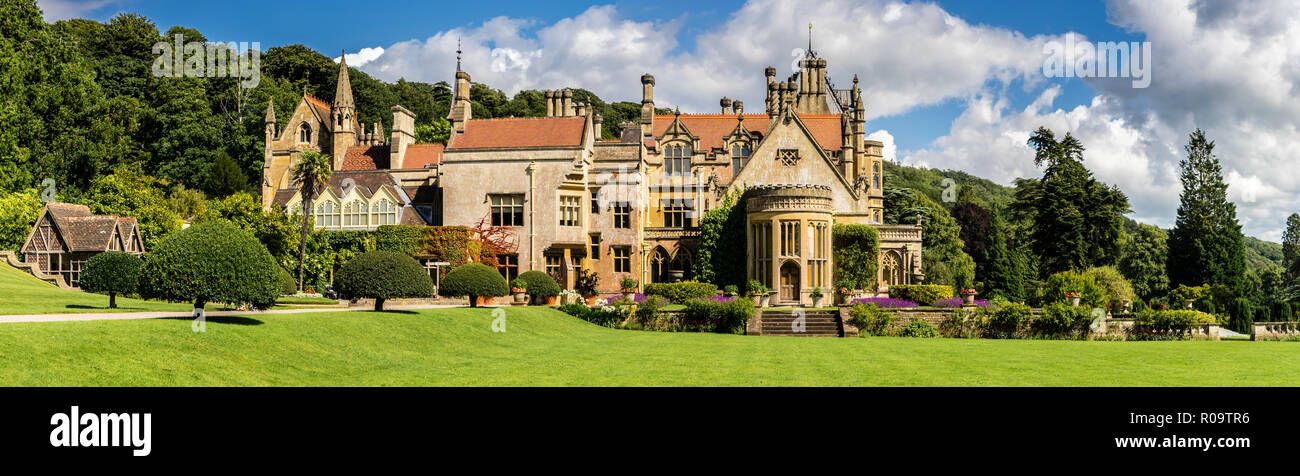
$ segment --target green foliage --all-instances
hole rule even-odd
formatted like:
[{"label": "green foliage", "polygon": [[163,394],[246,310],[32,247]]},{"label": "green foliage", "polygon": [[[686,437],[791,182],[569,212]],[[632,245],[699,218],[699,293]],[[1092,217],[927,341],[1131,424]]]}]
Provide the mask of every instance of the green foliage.
[{"label": "green foliage", "polygon": [[1295,283],[1300,283],[1300,214],[1293,213],[1286,219],[1286,228],[1283,235],[1282,246],[1283,261],[1282,265],[1286,270],[1288,282]]},{"label": "green foliage", "polygon": [[136,292],[143,261],[137,256],[118,251],[107,251],[95,255],[88,259],[80,277],[79,285],[85,292],[108,293],[110,297],[110,308],[116,308],[115,298],[117,294],[124,294]]},{"label": "green foliage", "polygon": [[1001,218],[999,213],[995,212],[988,234],[988,241],[983,259],[983,276],[984,292],[989,296],[999,296],[1012,301],[1022,301],[1025,297],[1026,279],[1030,273],[1024,254],[1013,253],[1008,238],[1008,226]]},{"label": "green foliage", "polygon": [[22,191],[10,193],[0,193],[0,250],[10,250],[19,251],[38,218],[44,205],[41,201],[37,189],[27,189]]},{"label": "green foliage", "polygon": [[629,277],[626,277],[620,280],[620,289],[626,291],[630,291],[634,290],[638,288],[639,284],[637,280]]},{"label": "green foliage", "polygon": [[375,249],[398,252],[433,260],[447,262],[455,267],[471,261],[478,262],[487,262],[484,247],[473,238],[475,230],[464,226],[431,226],[381,225],[374,231]]},{"label": "green foliage", "polygon": [[1112,266],[1090,268],[1083,273],[1092,279],[1101,289],[1103,302],[1109,302],[1127,300],[1131,300],[1136,297],[1132,286],[1116,267]]},{"label": "green foliage", "polygon": [[1198,129],[1189,136],[1189,142],[1185,148],[1189,157],[1180,162],[1183,189],[1175,225],[1169,236],[1169,257],[1167,263],[1171,284],[1195,285],[1205,283],[1229,285],[1239,292],[1246,290],[1246,265],[1244,239],[1237,219],[1235,205],[1227,199],[1227,185],[1223,178],[1220,162],[1213,153],[1214,143],[1206,138],[1204,132]]},{"label": "green foliage", "polygon": [[746,287],[747,293],[754,294],[766,294],[767,290],[766,286],[760,281],[756,280],[749,280]]},{"label": "green foliage", "polygon": [[693,274],[697,280],[713,283],[741,285],[745,282],[746,274],[745,254],[733,251],[746,249],[747,231],[743,191],[728,193],[717,207],[706,212],[700,220],[700,242],[693,267]]},{"label": "green foliage", "polygon": [[665,297],[674,303],[683,304],[691,300],[708,298],[716,295],[717,290],[717,286],[713,284],[693,281],[685,281],[674,283],[652,283],[645,285],[645,293],[648,295],[656,295]]},{"label": "green foliage", "polygon": [[747,323],[752,317],[755,310],[752,301],[747,299],[734,299],[724,302],[705,299],[692,299],[683,303],[685,307],[681,321],[683,330],[690,331],[744,334]]},{"label": "green foliage", "polygon": [[623,302],[616,305],[591,307],[578,303],[568,303],[559,307],[560,311],[573,316],[600,326],[613,328],[617,327],[631,315],[631,303]]},{"label": "green foliage", "polygon": [[929,338],[936,338],[941,337],[939,330],[925,319],[913,319],[906,325],[898,330],[896,335],[900,337]]},{"label": "green foliage", "polygon": [[439,117],[429,124],[421,124],[416,126],[414,131],[417,143],[437,143],[446,144],[450,136],[450,124],[448,120],[444,118]]},{"label": "green foliage", "polygon": [[1123,248],[1123,255],[1118,266],[1121,273],[1131,281],[1135,293],[1144,298],[1149,298],[1162,295],[1169,289],[1169,280],[1167,272],[1168,236],[1166,232],[1155,226],[1140,224],[1135,233],[1127,234]]},{"label": "green foliage", "polygon": [[504,296],[510,293],[508,284],[498,271],[488,266],[478,263],[468,263],[455,268],[442,279],[441,286],[438,293],[448,296],[469,296],[471,307],[477,306],[476,298],[482,296]]},{"label": "green foliage", "polygon": [[1254,319],[1254,306],[1246,298],[1237,298],[1231,307],[1228,311],[1230,318],[1228,324],[1229,329],[1241,333],[1250,334]]},{"label": "green foliage", "polygon": [[[414,259],[404,254],[387,251],[373,251],[357,255],[341,267],[336,278],[336,283],[339,293],[348,299],[367,298],[375,298],[375,311],[382,311],[384,301],[391,298],[420,297],[429,297],[433,295],[432,281],[427,271]],[[443,289],[449,288],[448,281],[461,281],[466,273],[463,273],[454,280],[451,275],[456,274],[454,269],[444,280]],[[501,283],[501,287],[505,286],[503,278],[491,268],[487,268]],[[507,289],[497,294],[487,294],[495,296],[502,296],[508,293]]]},{"label": "green foliage", "polygon": [[1059,141],[1050,129],[1039,127],[1030,138],[1029,145],[1036,149],[1035,165],[1046,166],[1042,179],[1018,179],[1012,211],[1017,220],[1029,224],[1032,247],[1040,261],[1039,270],[1041,277],[1063,271],[1116,264],[1119,258],[1123,215],[1130,211],[1127,197],[1118,189],[1097,181],[1083,163],[1083,145],[1069,133]]},{"label": "green foliage", "polygon": [[895,299],[901,299],[915,302],[921,305],[928,305],[940,300],[954,297],[954,291],[951,286],[941,285],[894,285],[889,287],[889,297]]},{"label": "green foliage", "polygon": [[534,299],[555,296],[559,294],[561,290],[559,285],[551,276],[544,272],[535,270],[531,270],[520,274],[518,278],[525,281],[528,295]]},{"label": "green foliage", "polygon": [[893,313],[881,309],[874,304],[869,303],[855,305],[850,311],[850,323],[859,329],[860,333],[864,335],[884,336],[889,334],[896,320],[896,318]]},{"label": "green foliage", "polygon": [[1086,337],[1090,329],[1090,325],[1094,319],[1089,308],[1083,307],[1076,307],[1061,303],[1054,303],[1044,307],[1042,315],[1030,322],[1030,330],[1036,335],[1044,337],[1065,338],[1080,336]]},{"label": "green foliage", "polygon": [[[1012,189],[983,178],[977,177],[963,171],[932,169],[904,166],[884,161],[884,182],[895,188],[917,190],[926,195],[930,200],[950,206],[957,203],[944,203],[943,194],[947,187],[944,183],[944,179],[952,179],[954,184],[965,194],[969,190],[983,202],[989,206],[1005,206],[1013,200]],[[889,208],[895,205],[891,202],[887,202]]]},{"label": "green foliage", "polygon": [[852,283],[851,289],[875,289],[879,256],[879,237],[876,228],[869,225],[847,224],[836,223],[832,229],[832,247],[834,267],[833,277],[837,281],[846,280]]},{"label": "green foliage", "polygon": [[1028,305],[1012,303],[1000,306],[988,316],[986,333],[987,337],[1002,338],[1014,338],[1028,325],[1032,318],[1032,310]]},{"label": "green foliage", "polygon": [[951,211],[951,215],[960,227],[959,237],[964,245],[964,251],[972,258],[976,265],[973,282],[985,282],[988,277],[988,249],[990,245],[990,235],[998,232],[995,228],[994,217],[991,211],[978,203],[970,189],[962,188],[962,197],[959,202]]},{"label": "green foliage", "polygon": [[891,205],[885,209],[885,222],[892,224],[915,224],[919,216],[923,227],[923,269],[928,284],[941,284],[956,288],[970,288],[974,283],[975,264],[972,258],[963,251],[965,246],[959,237],[960,226],[944,207],[919,191],[892,188],[887,183],[884,191],[886,203]]},{"label": "green foliage", "polygon": [[279,268],[280,282],[280,295],[291,295],[296,293],[297,289],[297,283],[288,271],[281,267]]},{"label": "green foliage", "polygon": [[[1137,332],[1141,334],[1152,334],[1156,336],[1164,336],[1180,338],[1189,334],[1193,327],[1201,324],[1217,322],[1212,314],[1191,310],[1168,310],[1164,311],[1147,310],[1137,313],[1134,325]],[[1149,341],[1153,336],[1145,336]]]},{"label": "green foliage", "polygon": [[251,232],[267,249],[279,263],[285,263],[294,258],[299,242],[299,229],[294,217],[289,216],[282,208],[276,207],[269,211],[263,209],[260,198],[254,194],[246,191],[232,194],[223,198],[208,201],[199,215],[194,218],[195,224],[218,219],[226,220],[245,230]]},{"label": "green foliage", "polygon": [[170,234],[180,229],[182,224],[182,218],[171,208],[166,195],[169,186],[165,181],[127,169],[120,169],[113,173],[97,177],[91,183],[84,202],[95,214],[109,214],[136,218],[146,251],[150,251]]},{"label": "green foliage", "polygon": [[1272,316],[1275,321],[1293,321],[1297,320],[1291,305],[1285,301],[1275,300],[1272,304]]},{"label": "green foliage", "polygon": [[598,275],[593,271],[586,269],[579,269],[575,278],[574,290],[583,296],[595,296],[599,294],[598,288],[600,279]]},{"label": "green foliage", "polygon": [[147,254],[140,278],[140,293],[145,297],[176,301],[194,301],[197,308],[208,302],[250,303],[262,309],[273,304],[280,293],[279,268],[266,248],[249,233],[224,220],[213,220],[178,231],[168,236]]},{"label": "green foliage", "polygon": [[1079,293],[1081,306],[1089,309],[1102,306],[1106,301],[1105,293],[1092,276],[1072,271],[1063,271],[1049,276],[1037,290],[1033,302],[1044,306],[1055,303],[1063,303],[1068,301],[1067,293]]}]

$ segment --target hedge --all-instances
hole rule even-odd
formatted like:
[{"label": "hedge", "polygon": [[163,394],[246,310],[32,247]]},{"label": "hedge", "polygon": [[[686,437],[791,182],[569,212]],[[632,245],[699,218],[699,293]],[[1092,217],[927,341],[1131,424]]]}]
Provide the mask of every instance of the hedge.
[{"label": "hedge", "polygon": [[468,263],[455,268],[442,279],[442,286],[439,291],[440,294],[453,297],[468,296],[471,307],[477,307],[477,298],[481,296],[506,296],[510,291],[509,285],[501,274],[491,267],[478,263]]},{"label": "hedge", "polygon": [[682,324],[683,330],[690,331],[744,334],[747,323],[752,317],[755,310],[751,299],[729,298],[724,299],[695,299],[684,302],[685,308],[682,317]]},{"label": "hedge", "polygon": [[197,224],[169,235],[147,254],[141,272],[139,291],[144,297],[174,301],[193,301],[197,309],[209,302],[220,302],[232,304],[250,303],[259,308],[267,308],[274,304],[280,293],[281,284],[278,265],[262,243],[251,234],[228,221],[218,219]]},{"label": "hedge", "polygon": [[717,292],[717,286],[713,284],[690,281],[673,283],[650,283],[645,286],[645,294],[662,296],[677,304],[683,304],[693,299],[702,299],[715,296]]},{"label": "hedge", "polygon": [[336,283],[341,294],[349,299],[364,298],[375,298],[375,311],[382,311],[384,302],[391,298],[416,297],[431,297],[433,293],[433,284],[428,272],[413,258],[403,253],[388,251],[373,251],[358,255],[341,267],[336,278]]},{"label": "hedge", "polygon": [[922,305],[931,305],[937,301],[954,297],[953,288],[947,285],[891,285],[888,290],[890,298],[899,299],[920,303]]},{"label": "hedge", "polygon": [[292,274],[283,268],[280,268],[280,293],[283,295],[291,295],[297,293],[297,283]]},{"label": "hedge", "polygon": [[1200,324],[1217,322],[1214,316],[1203,312],[1192,310],[1175,310],[1161,311],[1147,310],[1137,314],[1134,324],[1135,330],[1145,333],[1180,337],[1190,332],[1193,326]]},{"label": "hedge", "polygon": [[874,289],[880,252],[878,231],[870,225],[850,224],[835,224],[832,229],[832,250],[834,265],[833,278],[836,283],[843,281],[852,282],[852,289]]},{"label": "hedge", "polygon": [[107,293],[109,297],[109,308],[116,308],[115,298],[117,294],[124,294],[131,293],[136,291],[143,262],[139,257],[119,251],[107,251],[95,255],[88,259],[80,277],[79,284],[83,291],[95,293]]},{"label": "hedge", "polygon": [[1090,308],[1078,306],[1072,306],[1062,303],[1054,303],[1043,308],[1043,314],[1030,322],[1030,330],[1036,335],[1046,337],[1073,337],[1077,336],[1086,337],[1090,330],[1091,324],[1094,319]]},{"label": "hedge", "polygon": [[890,312],[882,310],[874,304],[869,303],[855,305],[850,311],[850,323],[859,329],[860,335],[872,335],[879,336],[888,335],[896,319],[894,315]]}]

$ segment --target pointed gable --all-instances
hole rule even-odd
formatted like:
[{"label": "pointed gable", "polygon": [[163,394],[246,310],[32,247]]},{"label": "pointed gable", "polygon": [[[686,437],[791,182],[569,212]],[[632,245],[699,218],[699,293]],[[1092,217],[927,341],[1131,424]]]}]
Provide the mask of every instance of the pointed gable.
[{"label": "pointed gable", "polygon": [[752,151],[748,164],[732,179],[729,190],[757,185],[796,184],[817,184],[831,187],[836,210],[852,210],[858,208],[859,194],[842,175],[811,130],[802,122],[797,114],[785,113],[772,121],[763,139]]}]

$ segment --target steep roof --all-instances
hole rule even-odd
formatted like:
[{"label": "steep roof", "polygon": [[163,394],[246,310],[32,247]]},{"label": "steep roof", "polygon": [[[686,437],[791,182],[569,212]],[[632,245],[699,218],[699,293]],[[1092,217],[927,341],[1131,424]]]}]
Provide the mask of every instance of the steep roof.
[{"label": "steep roof", "polygon": [[417,169],[440,163],[443,152],[445,148],[445,144],[431,143],[418,143],[408,145],[403,158],[403,162],[400,167],[402,169]]},{"label": "steep roof", "polygon": [[83,205],[53,202],[46,204],[46,210],[59,234],[68,247],[67,252],[107,251],[114,235],[120,234],[124,239],[128,239],[137,225],[136,219],[132,217],[121,217],[114,215],[92,215],[88,207]]},{"label": "steep roof", "polygon": [[388,145],[376,145],[374,146],[355,146],[349,147],[345,154],[343,161],[341,170],[346,171],[365,170],[390,169],[390,149]]},{"label": "steep roof", "polygon": [[[724,145],[723,139],[729,136],[741,122],[735,114],[662,114],[655,116],[653,136],[656,140],[666,132],[674,120],[680,118],[682,124],[694,135],[700,139],[699,147],[704,150],[721,149]],[[806,114],[798,116],[809,129],[820,147],[827,150],[839,150],[843,147],[841,115],[833,114]],[[760,134],[765,134],[769,127],[769,118],[767,114],[744,114],[743,126],[749,131]]]},{"label": "steep roof", "polygon": [[482,119],[468,121],[465,125],[465,133],[455,134],[446,150],[504,148],[581,147],[586,118],[582,116],[565,117]]},{"label": "steep roof", "polygon": [[304,99],[308,104],[316,113],[321,122],[325,124],[327,130],[333,132],[332,110],[331,106],[322,100],[310,95],[304,95]]},{"label": "steep roof", "polygon": [[346,52],[343,51],[340,58],[339,71],[336,83],[337,87],[336,94],[333,105],[337,107],[354,107],[353,96],[351,88],[348,67],[346,63]]}]

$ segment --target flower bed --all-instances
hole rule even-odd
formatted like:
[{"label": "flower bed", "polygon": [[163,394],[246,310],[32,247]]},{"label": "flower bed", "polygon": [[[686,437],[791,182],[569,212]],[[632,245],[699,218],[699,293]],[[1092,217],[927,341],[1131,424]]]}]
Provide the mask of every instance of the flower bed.
[{"label": "flower bed", "polygon": [[[952,308],[959,308],[963,306],[963,298],[949,298],[936,301],[933,304],[934,307]],[[980,300],[974,300],[973,302],[975,307],[987,307],[991,305],[991,302]]]},{"label": "flower bed", "polygon": [[918,303],[908,300],[884,297],[873,297],[871,298],[861,298],[852,300],[849,304],[853,306],[861,304],[874,304],[879,308],[913,308],[918,307]]}]

